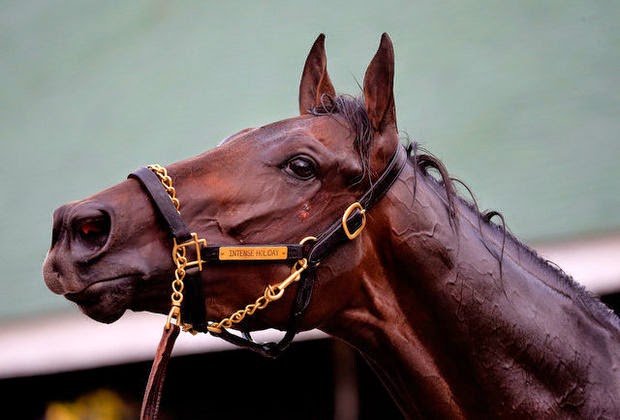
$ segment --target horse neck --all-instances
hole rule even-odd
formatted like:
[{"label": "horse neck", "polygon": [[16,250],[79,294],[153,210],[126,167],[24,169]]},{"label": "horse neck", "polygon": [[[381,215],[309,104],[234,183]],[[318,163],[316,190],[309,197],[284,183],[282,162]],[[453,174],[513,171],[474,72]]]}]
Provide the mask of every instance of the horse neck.
[{"label": "horse neck", "polygon": [[[456,205],[456,219],[451,222],[445,189],[409,164],[398,181],[369,218],[369,226],[362,236],[367,253],[358,275],[362,282],[359,297],[324,328],[326,332],[341,338],[358,348],[381,378],[405,414],[456,418],[477,415],[524,412],[530,415],[548,415],[556,409],[558,394],[570,404],[574,396],[582,404],[583,385],[612,363],[617,369],[620,364],[620,330],[617,322],[595,303],[593,309],[586,296],[558,271],[543,263],[521,244],[509,237],[506,242],[496,227],[480,221],[480,215],[458,199]],[[620,381],[617,376],[605,384],[612,390],[600,393],[606,404],[620,391]],[[593,340],[604,348],[598,354],[588,353],[582,344]]]}]

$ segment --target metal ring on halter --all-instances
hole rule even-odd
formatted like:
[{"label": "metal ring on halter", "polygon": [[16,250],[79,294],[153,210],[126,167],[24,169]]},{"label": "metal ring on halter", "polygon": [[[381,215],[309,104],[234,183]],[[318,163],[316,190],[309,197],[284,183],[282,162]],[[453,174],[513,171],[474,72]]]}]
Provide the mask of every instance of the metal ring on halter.
[{"label": "metal ring on halter", "polygon": [[[355,202],[348,207],[345,211],[342,217],[342,225],[344,232],[349,239],[352,240],[359,236],[364,229],[366,225],[366,211],[363,207],[359,202]],[[362,217],[361,225],[353,232],[351,233],[348,226],[348,220],[351,215],[355,210],[358,210]]]}]

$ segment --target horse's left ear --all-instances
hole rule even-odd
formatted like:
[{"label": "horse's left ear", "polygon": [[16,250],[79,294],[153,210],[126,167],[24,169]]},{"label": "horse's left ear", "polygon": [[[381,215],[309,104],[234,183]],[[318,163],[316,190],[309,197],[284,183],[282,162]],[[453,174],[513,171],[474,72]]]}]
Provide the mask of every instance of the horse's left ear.
[{"label": "horse's left ear", "polygon": [[387,33],[383,33],[378,50],[373,58],[366,71],[363,85],[366,108],[370,121],[375,132],[383,133],[387,129],[391,129],[396,130],[396,119],[395,106],[393,92],[394,70],[394,55],[393,46],[390,38]]}]

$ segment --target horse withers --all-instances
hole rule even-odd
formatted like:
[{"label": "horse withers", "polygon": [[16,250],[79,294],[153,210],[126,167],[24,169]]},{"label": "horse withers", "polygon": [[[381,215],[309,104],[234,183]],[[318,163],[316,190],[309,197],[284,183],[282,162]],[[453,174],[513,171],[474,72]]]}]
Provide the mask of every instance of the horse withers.
[{"label": "horse withers", "polygon": [[[115,322],[127,309],[168,314],[168,322],[217,335],[266,354],[285,349],[297,331],[317,328],[357,348],[379,376],[406,417],[480,418],[501,417],[566,418],[620,418],[620,323],[617,317],[565,274],[542,259],[498,225],[456,194],[454,184],[440,160],[418,151],[415,144],[401,145],[397,128],[393,89],[394,55],[391,40],[385,33],[364,77],[362,98],[336,94],[327,71],[323,34],[316,41],[307,58],[300,83],[299,115],[261,127],[243,130],[203,154],[165,167],[151,166],[120,183],[83,200],[64,205],[55,211],[52,244],[43,269],[47,287],[76,303],[85,314],[100,322]],[[283,344],[267,345],[252,342],[249,332],[267,328],[288,331]]]}]

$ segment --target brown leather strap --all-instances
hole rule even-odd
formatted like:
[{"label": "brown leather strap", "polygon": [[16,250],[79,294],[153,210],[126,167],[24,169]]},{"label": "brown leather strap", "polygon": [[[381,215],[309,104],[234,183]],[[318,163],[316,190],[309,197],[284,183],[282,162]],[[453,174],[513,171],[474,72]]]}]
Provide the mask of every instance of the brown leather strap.
[{"label": "brown leather strap", "polygon": [[153,362],[147,385],[143,399],[140,417],[141,420],[156,420],[158,415],[161,397],[165,376],[167,366],[175,341],[179,334],[180,329],[177,325],[170,323],[168,328],[164,327],[163,333]]},{"label": "brown leather strap", "polygon": [[191,234],[187,226],[181,217],[176,207],[172,202],[168,193],[162,185],[159,177],[147,167],[142,167],[127,176],[139,181],[152,200],[163,219],[169,231],[172,235],[179,243],[187,241],[191,239]]}]

